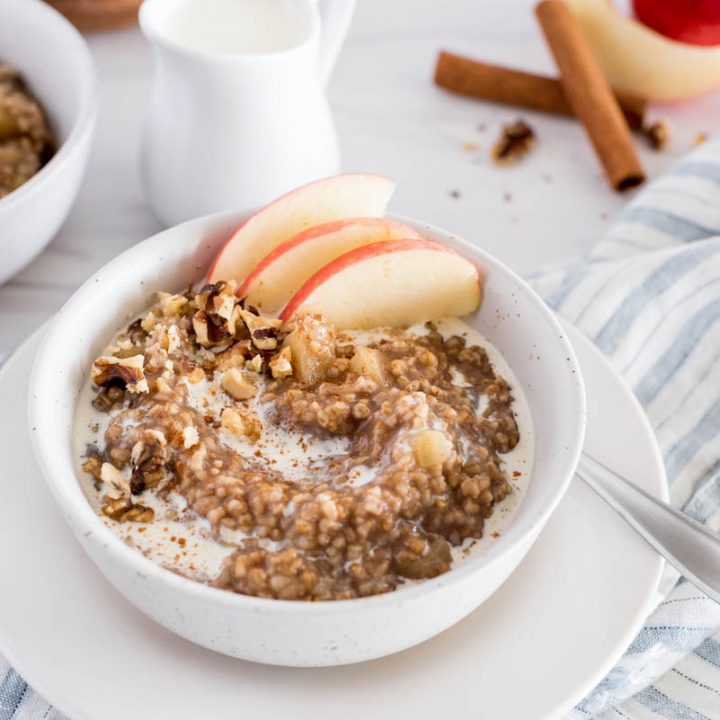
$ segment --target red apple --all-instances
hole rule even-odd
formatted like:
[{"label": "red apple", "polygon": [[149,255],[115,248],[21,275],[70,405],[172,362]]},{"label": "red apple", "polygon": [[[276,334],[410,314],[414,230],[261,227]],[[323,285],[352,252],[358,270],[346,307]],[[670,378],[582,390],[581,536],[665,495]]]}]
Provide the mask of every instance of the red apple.
[{"label": "red apple", "polygon": [[286,321],[297,313],[310,312],[321,313],[339,329],[366,329],[385,326],[402,327],[450,316],[462,316],[473,312],[479,307],[482,296],[482,279],[478,268],[466,258],[441,244],[423,239],[413,238],[376,243],[358,248],[334,260],[312,276],[295,295],[279,316]]},{"label": "red apple", "polygon": [[617,91],[645,98],[652,101],[678,101],[699,96],[720,86],[720,46],[706,47],[690,44],[666,37],[635,19],[619,11],[611,0],[565,0],[579,21],[581,29],[609,84]]},{"label": "red apple", "polygon": [[336,258],[352,250],[373,243],[421,236],[415,230],[404,224],[382,218],[354,218],[318,225],[302,232],[278,246],[267,255],[250,273],[237,291],[238,296],[247,298],[248,302],[267,314],[279,311],[314,273]]},{"label": "red apple", "polygon": [[720,45],[720,1],[716,0],[633,0],[633,7],[636,17],[646,25],[669,38],[686,43],[705,46]]},{"label": "red apple", "polygon": [[216,257],[209,271],[208,282],[233,279],[241,282],[261,260],[278,245],[304,230],[315,225],[351,217],[370,216],[382,216],[396,184],[381,176],[369,174],[344,174],[316,181],[288,193],[256,213],[229,238]]}]

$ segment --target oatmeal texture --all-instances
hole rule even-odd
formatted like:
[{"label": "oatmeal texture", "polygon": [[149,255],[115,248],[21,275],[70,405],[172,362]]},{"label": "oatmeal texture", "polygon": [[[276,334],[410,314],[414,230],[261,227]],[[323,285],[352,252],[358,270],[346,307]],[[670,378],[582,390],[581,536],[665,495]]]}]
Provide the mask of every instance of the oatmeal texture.
[{"label": "oatmeal texture", "polygon": [[[236,297],[234,283],[222,283],[179,295],[161,294],[158,303],[144,316],[131,324],[95,362],[91,375],[98,388],[93,405],[110,418],[99,446],[89,446],[83,465],[103,494],[101,512],[119,522],[152,522],[154,514],[142,495],[178,493],[186,499],[189,511],[207,519],[216,538],[233,546],[218,577],[203,580],[237,593],[290,600],[344,599],[389,592],[408,579],[431,578],[450,569],[451,547],[480,536],[494,506],[512,491],[499,459],[519,441],[509,385],[495,374],[485,351],[457,336],[445,339],[430,325],[423,336],[396,330],[367,345],[351,334],[339,335],[321,316],[303,315],[286,324],[263,317]],[[291,474],[278,470],[276,459],[262,452],[264,435],[279,431],[311,441],[341,442],[344,451],[309,460]],[[212,401],[198,405],[194,388],[203,387]],[[227,433],[243,442],[243,452],[223,440]]]},{"label": "oatmeal texture", "polygon": [[0,62],[0,199],[15,190],[36,174],[54,153],[54,143],[42,109],[38,103],[29,92],[21,77],[6,63]]}]

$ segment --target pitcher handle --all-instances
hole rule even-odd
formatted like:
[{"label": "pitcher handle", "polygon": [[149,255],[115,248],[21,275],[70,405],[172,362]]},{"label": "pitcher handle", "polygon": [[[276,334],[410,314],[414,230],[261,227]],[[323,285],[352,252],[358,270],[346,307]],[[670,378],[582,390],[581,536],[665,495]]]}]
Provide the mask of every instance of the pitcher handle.
[{"label": "pitcher handle", "polygon": [[318,3],[322,24],[319,51],[319,71],[321,80],[324,85],[328,82],[334,68],[336,61],[347,35],[355,7],[355,0],[322,0]]}]

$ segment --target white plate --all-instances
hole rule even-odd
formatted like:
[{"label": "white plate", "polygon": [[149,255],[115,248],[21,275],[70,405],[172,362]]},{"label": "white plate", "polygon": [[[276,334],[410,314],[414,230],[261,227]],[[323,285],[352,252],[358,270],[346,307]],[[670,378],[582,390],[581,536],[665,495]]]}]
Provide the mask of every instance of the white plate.
[{"label": "white plate", "polygon": [[[27,431],[27,390],[30,367],[41,336],[41,329],[10,359],[0,375],[0,456],[4,467],[0,490],[0,577],[8,579],[0,594],[0,650],[33,687],[75,720],[125,720],[129,717],[224,720],[261,716],[345,720],[393,717],[471,717],[481,720],[537,720],[560,717],[602,678],[633,638],[653,604],[664,562],[580,481],[574,481],[562,503],[518,570],[485,604],[453,628],[415,648],[387,658],[353,666],[321,669],[290,669],[256,665],[212,653],[179,638],[142,615],[110,586],[76,543],[43,484],[33,459]],[[568,328],[587,384],[589,411],[586,449],[654,495],[666,498],[667,488],[661,457],[642,409],[596,349],[573,328]]]}]

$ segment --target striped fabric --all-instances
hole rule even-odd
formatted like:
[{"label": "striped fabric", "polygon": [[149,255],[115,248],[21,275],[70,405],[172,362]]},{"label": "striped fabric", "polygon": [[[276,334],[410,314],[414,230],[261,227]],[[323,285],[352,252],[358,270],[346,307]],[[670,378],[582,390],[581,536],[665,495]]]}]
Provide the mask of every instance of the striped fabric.
[{"label": "striped fabric", "polygon": [[[665,459],[673,504],[714,529],[720,530],[720,143],[704,145],[635,198],[590,257],[581,263],[539,273],[529,279],[551,306],[593,339],[637,394],[654,426]],[[681,579],[651,616],[619,663],[590,695],[573,710],[566,720],[660,720],[720,720],[720,607]],[[45,702],[0,657],[0,720],[62,720],[62,716]]]},{"label": "striped fabric", "polygon": [[[702,146],[631,201],[587,261],[539,274],[530,281],[556,311],[576,324],[607,356],[641,401],[657,434],[669,478],[672,504],[712,528],[720,531],[720,142]],[[632,719],[719,720],[720,714],[720,607],[682,579],[651,616],[620,662],[591,694],[570,714],[568,720],[595,718],[606,720]]]}]

